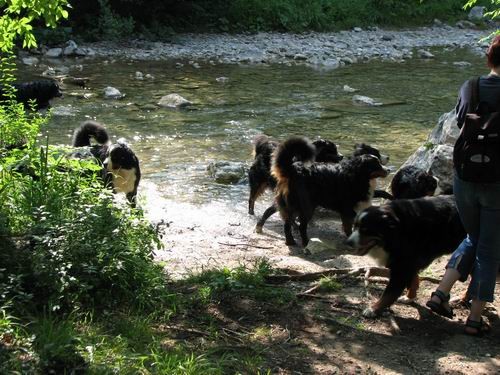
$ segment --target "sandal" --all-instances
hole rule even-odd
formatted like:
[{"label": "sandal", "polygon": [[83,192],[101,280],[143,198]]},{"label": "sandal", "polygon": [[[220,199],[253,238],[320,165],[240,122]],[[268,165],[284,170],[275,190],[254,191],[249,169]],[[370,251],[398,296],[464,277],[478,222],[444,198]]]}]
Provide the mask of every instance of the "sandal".
[{"label": "sandal", "polygon": [[[471,320],[468,318],[465,324],[465,328],[464,330],[465,334],[472,336],[481,337],[486,333],[489,333],[491,329],[491,326],[482,319],[482,317],[480,321],[475,321]],[[476,330],[475,331],[475,332],[468,331],[467,328]]]},{"label": "sandal", "polygon": [[426,306],[430,308],[433,312],[437,314],[450,319],[454,317],[453,311],[451,307],[445,307],[442,303],[449,302],[450,298],[450,294],[446,294],[439,290],[437,290],[431,294],[431,298],[435,296],[439,298],[441,302],[436,302],[431,299],[427,301]]}]

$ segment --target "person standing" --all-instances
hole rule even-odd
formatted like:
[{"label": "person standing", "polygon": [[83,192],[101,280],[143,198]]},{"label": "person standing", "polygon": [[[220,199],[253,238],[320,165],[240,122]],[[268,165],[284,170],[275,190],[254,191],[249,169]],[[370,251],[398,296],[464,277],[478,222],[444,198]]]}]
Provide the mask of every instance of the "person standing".
[{"label": "person standing", "polygon": [[[483,173],[484,177],[477,177],[482,173],[469,175],[466,168],[476,168],[473,162],[477,162],[478,156],[481,163],[489,162],[490,171],[500,171],[500,162],[493,157],[490,158],[481,154],[463,156],[467,149],[463,147],[471,133],[468,125],[479,117],[470,114],[476,113],[491,122],[498,115],[498,125],[500,122],[500,104],[500,34],[492,40],[487,52],[487,64],[491,71],[488,75],[466,81],[461,87],[456,108],[457,123],[462,130],[454,150],[454,183],[453,188],[460,217],[467,233],[466,237],[453,253],[446,267],[446,271],[437,288],[432,294],[430,299],[426,304],[433,312],[449,318],[453,318],[453,311],[449,304],[451,290],[456,281],[466,281],[470,274],[471,278],[466,297],[471,300],[470,312],[464,328],[466,334],[479,336],[490,331],[491,327],[483,320],[482,314],[486,304],[493,301],[497,274],[500,262],[500,178],[496,178],[496,173]],[[500,157],[500,142],[489,148]],[[483,139],[477,136],[476,142]]]}]

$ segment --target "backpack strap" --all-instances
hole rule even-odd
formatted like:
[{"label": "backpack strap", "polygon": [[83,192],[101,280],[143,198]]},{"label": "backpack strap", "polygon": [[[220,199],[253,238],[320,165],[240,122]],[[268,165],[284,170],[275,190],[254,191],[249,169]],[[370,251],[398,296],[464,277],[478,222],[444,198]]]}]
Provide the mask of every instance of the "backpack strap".
[{"label": "backpack strap", "polygon": [[468,111],[470,113],[475,113],[478,111],[479,101],[479,87],[480,77],[475,77],[469,81],[469,95],[470,99]]}]

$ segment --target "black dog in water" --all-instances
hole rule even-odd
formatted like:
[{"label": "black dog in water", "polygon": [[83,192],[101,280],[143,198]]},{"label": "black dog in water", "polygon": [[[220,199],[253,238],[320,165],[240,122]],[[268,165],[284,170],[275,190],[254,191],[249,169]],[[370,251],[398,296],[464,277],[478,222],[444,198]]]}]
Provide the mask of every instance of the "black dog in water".
[{"label": "black dog in water", "polygon": [[[249,206],[249,214],[253,216],[255,201],[264,193],[266,189],[275,189],[277,181],[271,174],[271,163],[272,155],[279,145],[279,143],[270,139],[264,135],[259,135],[254,140],[254,160],[248,174],[250,187]],[[339,153],[336,144],[330,141],[323,139],[319,139],[313,142],[315,148],[315,160],[318,162],[327,162],[336,163],[342,161],[343,155]],[[269,215],[263,214],[267,218],[277,211],[275,208],[272,213],[267,211],[273,209],[271,207],[265,212]]]},{"label": "black dog in water", "polygon": [[[134,208],[136,206],[137,190],[141,175],[138,158],[135,154],[123,140],[118,140],[117,143],[111,144],[106,129],[100,124],[94,121],[86,121],[80,127],[75,130],[72,143],[74,147],[79,147],[90,146],[90,151],[95,158],[98,159],[103,166],[102,176],[106,186],[111,186],[115,193],[121,192],[125,193],[128,200]],[[90,138],[94,138],[99,144],[91,146]]]},{"label": "black dog in water", "polygon": [[[315,160],[317,162],[322,162],[337,163],[343,160],[343,155],[338,153],[336,145],[332,142],[320,139],[321,140],[314,141],[313,143],[317,150]],[[363,143],[361,144],[356,144],[354,147],[353,155],[347,158],[365,155],[372,155],[378,158],[383,166],[389,161],[389,156],[381,154],[377,148]],[[278,211],[277,205],[275,204],[267,208],[256,225],[255,230],[256,233],[261,233],[264,225],[268,218]],[[249,174],[250,184],[252,188],[252,180],[250,176],[255,165],[261,162],[257,156],[259,151],[257,148],[258,143],[256,143],[255,153],[256,157]],[[277,148],[279,144],[273,141],[272,150],[266,154],[266,165],[270,165],[272,152]],[[374,197],[380,197],[384,198],[391,197],[386,191],[376,189],[374,193]],[[276,186],[276,181],[268,169],[267,175],[273,185],[269,185],[274,189]],[[253,203],[251,203],[252,210],[248,212],[253,215]]]},{"label": "black dog in water", "polygon": [[[35,109],[41,109],[49,107],[50,105],[49,101],[56,97],[61,97],[62,93],[57,82],[50,80],[36,80],[22,83],[15,83],[12,85],[15,89],[15,98],[17,102],[23,103],[25,107],[29,107],[30,101],[35,101]],[[8,98],[3,87],[0,90],[0,100],[7,100]]]},{"label": "black dog in water", "polygon": [[276,194],[276,200],[282,217],[285,222],[284,227],[287,245],[294,245],[295,241],[291,231],[292,222],[298,217],[299,223],[299,228],[304,248],[308,243],[307,226],[317,206],[339,212],[341,217],[344,231],[347,235],[351,234],[353,221],[357,211],[371,205],[377,178],[387,176],[389,172],[381,164],[377,157],[370,155],[365,155],[351,158],[338,164],[331,164],[312,162],[310,164],[306,162],[314,159],[314,146],[305,138],[296,137],[289,139],[279,146],[275,156],[272,172],[277,181]]},{"label": "black dog in water", "polygon": [[453,195],[441,196],[416,199],[405,199],[395,200],[379,207],[370,207],[359,213],[354,224],[354,231],[346,242],[355,248],[357,255],[369,255],[375,259],[379,265],[389,269],[389,282],[380,299],[362,313],[365,317],[373,317],[378,315],[386,308],[390,307],[403,292],[405,288],[409,288],[408,298],[415,298],[419,283],[418,272],[428,266],[438,257],[453,252],[464,238],[466,234],[460,219]]}]

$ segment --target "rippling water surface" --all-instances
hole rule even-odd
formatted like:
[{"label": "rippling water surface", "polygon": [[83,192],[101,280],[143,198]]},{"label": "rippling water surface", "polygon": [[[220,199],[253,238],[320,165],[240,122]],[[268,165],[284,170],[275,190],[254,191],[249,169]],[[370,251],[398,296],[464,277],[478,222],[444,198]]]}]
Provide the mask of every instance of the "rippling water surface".
[{"label": "rippling water surface", "polygon": [[[321,136],[337,142],[342,153],[349,154],[355,142],[369,142],[390,156],[392,166],[397,167],[424,141],[441,114],[453,108],[459,86],[469,76],[486,72],[482,59],[463,50],[451,52],[435,51],[437,58],[433,60],[412,60],[405,63],[370,62],[332,70],[313,69],[300,66],[289,67],[278,65],[273,66],[203,65],[198,70],[188,64],[176,69],[175,62],[144,62],[88,60],[66,61],[64,65],[83,64],[83,71],[72,70],[71,75],[91,78],[86,91],[70,85],[65,86],[65,97],[53,101],[54,113],[47,130],[51,143],[69,143],[72,131],[83,119],[92,118],[105,124],[112,136],[127,138],[140,158],[144,178],[156,184],[163,198],[172,201],[196,204],[220,202],[240,207],[245,212],[248,190],[246,181],[236,185],[218,185],[207,175],[206,168],[211,161],[226,160],[251,163],[251,140],[257,134],[263,133],[281,140],[291,135]],[[194,103],[189,109],[177,111],[152,107],[160,97],[172,93],[178,93]],[[352,94],[343,90],[344,84],[357,89],[356,94],[369,96],[383,103],[400,103],[379,107],[364,107],[352,104]],[[108,85],[116,87],[127,96],[119,101],[102,99],[102,89]],[[153,75],[154,79],[135,80],[135,71]],[[467,61],[473,64],[463,68],[452,64],[457,61]],[[82,99],[70,94],[91,93],[91,99]],[[227,83],[216,82],[217,77],[228,77]],[[35,73],[21,71],[27,77]]]}]

